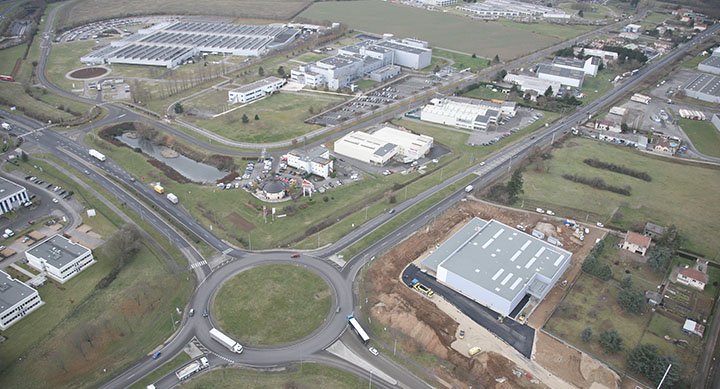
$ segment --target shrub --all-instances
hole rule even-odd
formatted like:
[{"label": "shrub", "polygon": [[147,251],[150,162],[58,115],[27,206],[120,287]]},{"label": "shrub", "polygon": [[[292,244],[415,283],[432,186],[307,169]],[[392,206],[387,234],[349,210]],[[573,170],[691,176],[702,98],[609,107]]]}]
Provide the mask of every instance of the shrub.
[{"label": "shrub", "polygon": [[610,171],[626,175],[643,180],[649,182],[652,180],[650,176],[647,172],[640,171],[624,166],[618,165],[611,163],[605,162],[598,160],[589,158],[582,161],[586,164],[593,167]]}]

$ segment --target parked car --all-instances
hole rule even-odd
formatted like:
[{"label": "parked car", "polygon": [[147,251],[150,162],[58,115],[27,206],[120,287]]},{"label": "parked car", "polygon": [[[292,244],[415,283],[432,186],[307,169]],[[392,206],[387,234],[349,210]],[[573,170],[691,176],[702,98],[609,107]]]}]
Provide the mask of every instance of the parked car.
[{"label": "parked car", "polygon": [[378,356],[379,353],[378,350],[373,347],[369,347],[369,352],[375,356]]},{"label": "parked car", "polygon": [[459,339],[463,339],[465,334],[465,331],[464,330],[460,330],[458,336]]}]

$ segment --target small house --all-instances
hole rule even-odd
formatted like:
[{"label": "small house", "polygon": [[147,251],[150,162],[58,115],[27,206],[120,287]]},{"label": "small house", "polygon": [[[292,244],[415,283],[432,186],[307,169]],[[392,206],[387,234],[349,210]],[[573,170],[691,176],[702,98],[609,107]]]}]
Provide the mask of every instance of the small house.
[{"label": "small house", "polygon": [[708,282],[708,278],[707,274],[695,268],[686,268],[679,271],[677,277],[677,281],[680,283],[688,286],[702,291],[707,283]]},{"label": "small house", "polygon": [[662,237],[666,232],[666,228],[662,226],[649,222],[647,222],[644,228],[644,235],[650,236],[653,239],[658,239]]},{"label": "small house", "polygon": [[688,333],[686,334],[696,335],[702,338],[704,334],[705,326],[698,323],[692,320],[688,319],[687,318],[683,326],[683,332]]},{"label": "small house", "polygon": [[651,243],[651,237],[637,233],[632,231],[628,231],[625,239],[622,245],[623,249],[639,254],[643,256],[645,255]]}]

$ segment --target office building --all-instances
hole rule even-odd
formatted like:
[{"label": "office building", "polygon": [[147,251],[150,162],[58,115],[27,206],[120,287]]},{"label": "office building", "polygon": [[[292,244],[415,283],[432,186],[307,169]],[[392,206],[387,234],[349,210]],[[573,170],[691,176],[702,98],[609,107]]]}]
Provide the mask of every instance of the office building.
[{"label": "office building", "polygon": [[4,178],[0,177],[0,215],[7,213],[14,209],[18,208],[24,203],[29,201],[29,197],[26,188]]},{"label": "office building", "polygon": [[228,101],[230,104],[247,103],[258,99],[264,97],[277,91],[285,84],[287,80],[272,76],[267,78],[260,80],[254,82],[232,90],[228,91]]},{"label": "office building", "polygon": [[334,153],[358,160],[362,162],[374,165],[383,165],[386,163],[398,153],[398,145],[382,140],[364,132],[357,131],[353,131],[334,142]]},{"label": "office building", "polygon": [[14,279],[8,274],[0,270],[0,330],[6,330],[11,326],[44,304],[37,291],[19,280]]},{"label": "office building", "polygon": [[309,150],[296,149],[289,152],[282,158],[287,161],[287,165],[324,178],[328,178],[333,171],[334,167],[333,161],[330,157],[330,151],[323,147],[316,147]]},{"label": "office building", "polygon": [[68,239],[60,235],[54,235],[28,249],[25,254],[29,265],[36,269],[44,272],[51,278],[61,283],[64,283],[78,274],[83,270],[96,262],[92,254],[91,250],[79,244],[73,243]]}]

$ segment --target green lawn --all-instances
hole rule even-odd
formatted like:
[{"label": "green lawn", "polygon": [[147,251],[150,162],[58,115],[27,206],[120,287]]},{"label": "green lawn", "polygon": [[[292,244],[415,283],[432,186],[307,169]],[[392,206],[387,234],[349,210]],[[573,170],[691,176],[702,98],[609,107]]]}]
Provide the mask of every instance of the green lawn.
[{"label": "green lawn", "polygon": [[704,56],[699,54],[682,63],[682,67],[688,69],[697,70],[697,66],[700,65],[698,64],[708,58],[708,56]]},{"label": "green lawn", "polygon": [[680,126],[690,139],[699,152],[709,156],[720,157],[720,130],[716,129],[714,125],[708,121],[700,121],[680,118],[679,122]]},{"label": "green lawn", "polygon": [[22,58],[28,45],[23,44],[16,46],[0,50],[0,74],[10,75],[15,65],[17,60]]},{"label": "green lawn", "polygon": [[461,70],[469,68],[474,72],[482,69],[488,66],[488,59],[476,56],[474,59],[471,54],[466,54],[445,50],[435,48],[432,55],[454,61],[453,67],[457,70]]},{"label": "green lawn", "polygon": [[295,58],[297,60],[307,63],[311,63],[328,57],[330,55],[326,54],[321,54],[310,52],[301,55]]},{"label": "green lawn", "polygon": [[218,292],[214,300],[213,310],[221,328],[242,344],[263,346],[283,344],[301,339],[309,335],[321,325],[330,311],[332,298],[329,286],[322,278],[313,272],[302,267],[290,265],[267,265],[253,268],[242,272],[225,283]]},{"label": "green lawn", "polygon": [[[238,109],[219,117],[211,119],[199,119],[188,117],[194,123],[221,136],[234,140],[255,143],[270,142],[300,137],[309,132],[319,127],[302,122],[313,115],[309,110],[318,113],[345,100],[341,97],[330,95],[302,93],[303,94],[281,92],[263,99],[253,102],[245,107]],[[196,105],[202,107],[205,97],[201,96],[184,103],[186,110]],[[251,120],[247,123],[242,123],[241,119],[244,114]],[[227,100],[227,91],[214,93],[224,93]],[[255,115],[259,115],[259,120],[254,120]],[[212,101],[218,101],[211,96]],[[233,108],[232,104],[229,108]]]},{"label": "green lawn", "polygon": [[483,99],[497,99],[506,100],[508,97],[508,95],[499,91],[495,92],[491,89],[488,88],[484,85],[480,85],[479,87],[471,90],[463,94],[463,96],[468,97]]},{"label": "green lawn", "polygon": [[[560,215],[583,220],[607,221],[615,214],[613,222],[616,228],[626,229],[650,221],[662,225],[676,224],[683,235],[688,238],[685,248],[714,258],[720,250],[720,243],[714,238],[720,225],[720,204],[716,195],[720,187],[720,169],[673,162],[667,159],[640,153],[630,149],[586,139],[572,138],[564,143],[563,147],[553,152],[553,158],[545,162],[545,168],[540,172],[532,167],[526,169],[524,192],[518,204],[529,210],[537,207],[550,208]],[[607,182],[617,186],[631,185],[632,195],[626,196],[598,190],[563,179],[561,174],[579,174],[585,176],[602,178]],[[593,158],[631,167],[648,172],[652,179],[651,183],[615,173],[590,167],[582,162],[584,158]]]},{"label": "green lawn", "polygon": [[583,83],[582,91],[586,96],[581,100],[586,104],[605,94],[613,88],[612,80],[614,79],[617,74],[615,71],[606,68],[598,72],[598,74],[594,77],[586,76]]},{"label": "green lawn", "polygon": [[346,371],[313,363],[304,363],[299,366],[295,365],[287,370],[270,372],[258,370],[225,369],[208,372],[182,385],[183,388],[193,389],[216,388],[220,389],[257,388],[318,388],[351,389],[365,388],[369,385],[369,377],[361,378]]},{"label": "green lawn", "polygon": [[366,91],[371,89],[375,87],[378,83],[377,81],[367,79],[363,79],[356,82],[355,83],[358,87],[361,90]]},{"label": "green lawn", "polygon": [[[393,33],[399,37],[416,37],[430,42],[431,46],[443,47],[467,53],[475,53],[479,56],[489,58],[499,55],[503,61],[520,56],[588,31],[588,26],[569,26],[545,24],[525,24],[506,21],[494,22],[476,21],[469,18],[451,13],[430,12],[417,8],[376,0],[363,0],[348,2],[321,2],[313,4],[299,16],[317,21],[328,20],[342,22],[357,30],[379,33]],[[460,39],[469,37],[473,39]]]},{"label": "green lawn", "polygon": [[46,70],[47,79],[65,90],[82,89],[85,82],[70,80],[65,77],[67,73],[75,69],[85,67],[80,61],[81,57],[91,52],[91,49],[96,45],[94,41],[77,41],[79,42],[61,43],[53,44],[50,56],[49,55]]},{"label": "green lawn", "polygon": [[59,109],[55,106],[40,100],[36,99],[25,93],[24,87],[20,84],[14,83],[4,83],[0,89],[0,98],[7,104],[0,103],[4,107],[15,106],[17,110],[28,116],[43,120],[51,120],[55,123],[72,120],[76,117],[68,113]]}]

